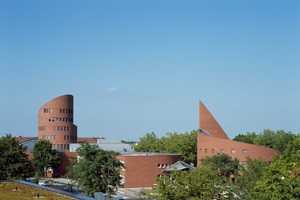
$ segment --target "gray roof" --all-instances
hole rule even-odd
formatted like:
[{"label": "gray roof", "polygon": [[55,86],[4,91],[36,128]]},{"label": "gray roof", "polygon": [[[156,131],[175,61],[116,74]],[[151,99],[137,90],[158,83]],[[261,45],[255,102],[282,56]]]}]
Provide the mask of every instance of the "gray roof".
[{"label": "gray roof", "polygon": [[[91,145],[95,145],[104,150],[108,151],[112,151],[120,153],[124,153],[131,152],[133,151],[132,147],[128,144],[123,143],[119,142],[120,143],[101,143],[93,144]],[[71,144],[70,145],[70,152],[75,152],[80,146],[80,144],[78,143],[73,143]]]},{"label": "gray roof", "polygon": [[162,171],[165,172],[170,172],[174,170],[185,170],[194,169],[194,167],[182,161],[177,161],[177,162],[171,165]]},{"label": "gray roof", "polygon": [[134,151],[130,152],[124,152],[120,154],[123,156],[180,156],[180,154],[168,153],[160,153],[144,152],[137,152]]}]

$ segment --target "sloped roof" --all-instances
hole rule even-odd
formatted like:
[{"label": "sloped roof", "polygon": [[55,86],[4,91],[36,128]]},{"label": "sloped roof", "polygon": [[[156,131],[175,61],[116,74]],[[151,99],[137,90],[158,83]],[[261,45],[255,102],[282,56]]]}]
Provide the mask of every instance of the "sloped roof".
[{"label": "sloped roof", "polygon": [[35,140],[39,138],[37,137],[28,137],[18,136],[20,137],[15,137],[16,140],[20,142],[24,142],[30,140]]},{"label": "sloped roof", "polygon": [[205,106],[200,100],[199,113],[200,117],[199,121],[200,120],[199,124],[200,126],[199,128],[206,131],[207,132],[212,136],[215,137],[217,137],[230,140],[229,139],[228,136],[219,124],[214,117]]},{"label": "sloped roof", "polygon": [[194,167],[182,161],[177,161],[177,162],[171,165],[162,171],[165,172],[170,172],[174,170],[186,170],[193,169]]}]

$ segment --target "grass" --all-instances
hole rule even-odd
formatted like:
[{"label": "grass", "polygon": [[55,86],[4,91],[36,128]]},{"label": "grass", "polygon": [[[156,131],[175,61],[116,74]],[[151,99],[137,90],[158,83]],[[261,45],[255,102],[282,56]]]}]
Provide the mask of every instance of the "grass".
[{"label": "grass", "polygon": [[18,183],[12,182],[3,182],[5,183],[0,183],[0,199],[3,200],[12,200],[10,199],[17,200],[30,200],[39,198],[37,196],[39,192],[39,197],[46,200],[69,200],[73,198],[70,198],[53,193],[43,190],[32,187]]}]

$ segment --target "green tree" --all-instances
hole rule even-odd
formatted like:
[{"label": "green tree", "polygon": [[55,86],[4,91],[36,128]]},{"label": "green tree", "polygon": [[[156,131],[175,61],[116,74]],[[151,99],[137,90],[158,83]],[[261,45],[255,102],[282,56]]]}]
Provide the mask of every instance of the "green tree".
[{"label": "green tree", "polygon": [[152,198],[159,200],[180,200],[184,199],[188,200],[205,199],[209,200],[214,199],[220,199],[216,197],[222,196],[223,190],[219,188],[222,187],[222,182],[216,171],[212,169],[208,166],[201,166],[201,167],[193,169],[189,171],[173,171],[170,175],[166,175],[159,178],[156,185],[153,187]]},{"label": "green tree", "polygon": [[260,159],[256,159],[248,158],[245,164],[241,167],[240,173],[241,175],[236,177],[237,180],[236,183],[238,187],[238,192],[236,193],[239,193],[241,198],[245,200],[249,200],[256,199],[253,195],[251,191],[253,190],[256,185],[256,182],[261,179],[262,176],[265,171],[269,166],[269,164],[265,161]]},{"label": "green tree", "polygon": [[26,147],[20,144],[19,143],[16,139],[9,134],[5,134],[7,135],[3,137],[0,140],[0,180],[1,180],[23,179],[29,177],[33,171],[33,168],[31,163],[28,157],[25,153],[26,149]]},{"label": "green tree", "polygon": [[290,132],[284,132],[283,130],[273,131],[269,129],[265,129],[261,134],[257,135],[257,136],[254,140],[254,144],[264,146],[271,148],[273,148],[279,150],[283,152],[285,150],[286,146],[290,140],[293,140],[296,136],[296,135]]},{"label": "green tree", "polygon": [[254,144],[267,147],[272,148],[279,150],[283,152],[285,150],[286,146],[290,140],[292,140],[297,136],[291,132],[286,132],[282,130],[273,131],[269,129],[265,129],[262,133],[258,134],[254,133],[255,132],[249,133],[249,132],[244,135],[242,134],[237,135],[233,140],[247,143]]},{"label": "green tree", "polygon": [[183,133],[185,134],[177,133],[166,133],[166,136],[159,138],[152,132],[153,133],[148,133],[140,139],[137,146],[135,148],[136,151],[145,152],[169,153],[174,153],[179,154],[182,156],[182,160],[185,162],[190,163],[194,163],[196,166],[197,158],[197,131],[192,131],[189,133]]},{"label": "green tree", "polygon": [[224,154],[218,154],[210,157],[206,157],[201,160],[201,164],[204,165],[211,166],[212,168],[212,169],[216,170],[219,175],[225,177],[229,178],[232,175],[234,175],[238,173],[239,167],[239,160],[235,158],[234,159],[229,156],[230,155]]},{"label": "green tree", "polygon": [[298,135],[293,134],[290,132],[286,133],[283,131],[278,131],[277,134],[277,141],[275,147],[277,149],[282,151],[285,159],[289,159],[294,162],[296,161],[300,164],[299,159],[300,161],[300,148],[299,150],[300,142],[300,136]]},{"label": "green tree", "polygon": [[52,149],[52,144],[47,140],[39,140],[34,146],[32,153],[33,153],[33,159],[32,161],[34,166],[39,174],[42,174],[45,168],[49,168],[50,167],[54,169],[60,164],[60,156],[58,151],[54,149]]},{"label": "green tree", "polygon": [[275,140],[276,136],[275,138],[275,132],[271,130],[267,129],[263,131],[264,132],[258,135],[257,136],[254,141],[254,144],[267,147],[272,148],[274,148]]},{"label": "green tree", "polygon": [[187,163],[194,163],[196,166],[197,158],[197,131],[192,131],[189,133],[180,134],[176,133],[169,133],[165,134],[168,136],[162,138],[161,141],[163,148],[161,152],[164,153],[176,153],[181,155],[182,156],[182,160]]},{"label": "green tree", "polygon": [[82,143],[80,147],[77,150],[79,158],[78,161],[69,167],[67,175],[68,176],[73,179],[80,189],[82,189],[86,195],[93,196],[95,192],[100,192],[107,193],[108,196],[115,194],[118,185],[120,185],[121,178],[119,173],[122,167],[124,167],[122,163],[115,158],[111,152],[105,151],[94,145],[90,145],[86,143]]},{"label": "green tree", "polygon": [[257,181],[256,185],[252,192],[253,194],[261,197],[265,199],[286,200],[291,199],[295,200],[300,198],[300,179],[299,181],[300,173],[300,137],[292,136],[289,141],[284,150],[283,155],[277,157],[271,165],[264,172],[261,180]]},{"label": "green tree", "polygon": [[150,132],[152,133],[148,133],[142,137],[138,143],[135,147],[135,151],[144,152],[159,152],[160,150],[161,149],[156,149],[155,146],[159,140],[155,134],[156,133]]},{"label": "green tree", "polygon": [[254,143],[254,139],[257,137],[256,133],[253,132],[249,133],[251,132],[247,132],[246,135],[240,134],[236,136],[233,140],[246,143],[252,144]]},{"label": "green tree", "polygon": [[253,194],[262,199],[283,200],[295,200],[300,199],[300,181],[298,176],[295,176],[292,172],[294,171],[299,172],[300,168],[292,163],[287,164],[280,158],[276,159],[271,165],[265,172],[262,177],[262,180],[257,181],[255,188],[253,190]]},{"label": "green tree", "polygon": [[295,166],[296,167],[300,167],[300,136],[298,136],[296,137],[288,143],[286,148],[282,156],[282,158],[283,162],[287,165]]}]

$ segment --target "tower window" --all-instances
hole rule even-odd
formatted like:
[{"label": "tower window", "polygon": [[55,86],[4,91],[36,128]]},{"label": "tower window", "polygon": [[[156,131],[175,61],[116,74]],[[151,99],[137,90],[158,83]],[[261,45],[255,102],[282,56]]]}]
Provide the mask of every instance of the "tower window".
[{"label": "tower window", "polygon": [[44,108],[44,113],[52,113],[52,109],[50,108]]}]

